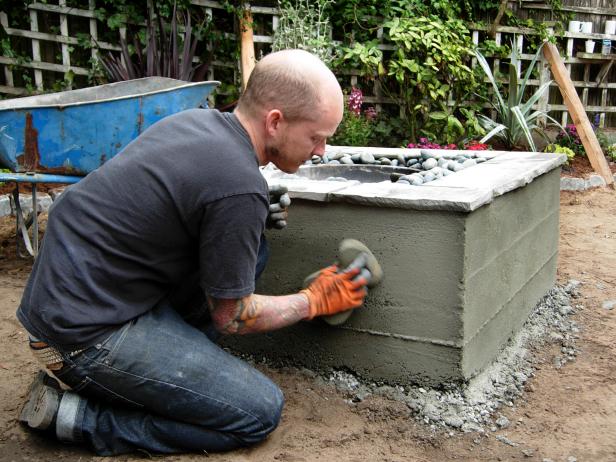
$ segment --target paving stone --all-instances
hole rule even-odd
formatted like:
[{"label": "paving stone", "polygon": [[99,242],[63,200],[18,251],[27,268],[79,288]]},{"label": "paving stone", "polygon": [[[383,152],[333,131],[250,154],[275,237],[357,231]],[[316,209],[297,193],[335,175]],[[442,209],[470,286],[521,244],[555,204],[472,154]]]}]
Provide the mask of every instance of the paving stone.
[{"label": "paving stone", "polygon": [[586,189],[586,183],[584,179],[578,178],[572,178],[567,177],[561,178],[560,185],[560,190],[571,191],[580,191]]},{"label": "paving stone", "polygon": [[598,187],[602,187],[606,186],[606,183],[602,176],[596,174],[592,174],[585,182],[586,189],[587,188]]}]

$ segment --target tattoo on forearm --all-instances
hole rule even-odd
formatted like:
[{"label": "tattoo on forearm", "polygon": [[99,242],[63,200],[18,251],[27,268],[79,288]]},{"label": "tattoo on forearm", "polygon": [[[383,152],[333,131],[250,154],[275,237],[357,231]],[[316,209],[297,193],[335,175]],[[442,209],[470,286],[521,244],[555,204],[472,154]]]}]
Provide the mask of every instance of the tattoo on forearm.
[{"label": "tattoo on forearm", "polygon": [[218,330],[225,334],[243,334],[272,331],[295,323],[307,317],[309,311],[307,298],[301,294],[296,294],[284,296],[264,296],[254,294],[244,298],[232,300],[208,298],[211,313]]}]

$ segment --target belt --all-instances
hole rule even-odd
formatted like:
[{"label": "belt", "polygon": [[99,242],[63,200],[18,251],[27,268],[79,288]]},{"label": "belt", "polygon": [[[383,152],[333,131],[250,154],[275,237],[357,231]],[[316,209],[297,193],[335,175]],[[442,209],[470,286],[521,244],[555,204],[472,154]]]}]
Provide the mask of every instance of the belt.
[{"label": "belt", "polygon": [[[29,343],[30,349],[37,360],[46,368],[52,371],[61,369],[64,364],[64,358],[65,354],[41,340],[30,338]],[[70,358],[84,351],[84,348],[67,353]]]}]

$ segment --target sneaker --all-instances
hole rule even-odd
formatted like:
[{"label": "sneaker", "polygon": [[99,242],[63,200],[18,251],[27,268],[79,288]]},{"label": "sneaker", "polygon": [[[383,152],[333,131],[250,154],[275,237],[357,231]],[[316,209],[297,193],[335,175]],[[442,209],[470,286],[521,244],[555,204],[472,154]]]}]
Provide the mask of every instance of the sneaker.
[{"label": "sneaker", "polygon": [[57,414],[59,406],[62,391],[58,383],[43,371],[40,370],[30,388],[26,402],[20,414],[19,419],[20,422],[27,425],[31,428],[39,430],[45,430],[51,427]]}]

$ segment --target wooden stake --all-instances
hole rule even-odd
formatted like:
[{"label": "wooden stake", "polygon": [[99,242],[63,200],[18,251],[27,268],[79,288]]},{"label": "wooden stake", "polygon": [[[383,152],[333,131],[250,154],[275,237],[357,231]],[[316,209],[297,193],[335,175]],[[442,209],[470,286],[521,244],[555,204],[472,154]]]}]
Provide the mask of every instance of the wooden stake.
[{"label": "wooden stake", "polygon": [[567,71],[556,46],[546,41],[543,47],[543,54],[550,64],[553,76],[558,85],[569,113],[573,120],[590,162],[594,170],[602,176],[608,185],[614,184],[614,179],[606,159],[603,153],[593,129],[575,88]]},{"label": "wooden stake", "polygon": [[251,11],[249,5],[245,5],[242,19],[240,21],[241,51],[241,64],[242,84],[242,88],[245,89],[250,75],[255,65],[255,56],[253,36],[253,23]]}]

